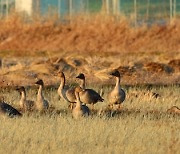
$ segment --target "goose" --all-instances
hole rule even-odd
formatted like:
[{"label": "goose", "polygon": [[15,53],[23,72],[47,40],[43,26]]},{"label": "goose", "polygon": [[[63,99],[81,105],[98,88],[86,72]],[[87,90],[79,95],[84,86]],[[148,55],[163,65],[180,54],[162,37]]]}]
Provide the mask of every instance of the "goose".
[{"label": "goose", "polygon": [[34,106],[34,101],[30,100],[26,100],[26,92],[24,87],[22,86],[15,89],[19,92],[20,92],[21,97],[20,101],[20,105],[21,109],[22,109],[26,112],[27,111],[32,111]]},{"label": "goose", "polygon": [[44,87],[44,83],[42,79],[39,79],[35,84],[39,85],[39,88],[37,96],[37,100],[35,104],[36,104],[36,106],[37,110],[42,111],[43,110],[47,110],[49,107],[49,103],[46,99],[45,101],[42,91]]},{"label": "goose", "polygon": [[84,90],[79,94],[80,96],[81,101],[86,104],[91,104],[92,106],[93,108],[95,103],[96,104],[98,101],[103,102],[104,100],[97,92],[92,89],[86,89],[85,80],[85,75],[82,73],[80,73],[76,78],[80,79],[81,81],[80,87]]},{"label": "goose", "polygon": [[79,96],[79,93],[83,91],[83,89],[82,88],[78,86],[78,87],[75,88],[76,103],[75,109],[74,107],[72,111],[73,118],[77,119],[84,116],[89,116],[90,112],[89,108],[85,105],[82,105],[82,103]]},{"label": "goose", "polygon": [[110,72],[110,75],[115,77],[116,79],[116,84],[114,88],[109,94],[108,96],[109,104],[110,107],[113,107],[113,105],[118,105],[119,110],[121,106],[121,105],[124,101],[126,97],[126,95],[125,91],[121,88],[120,83],[120,74],[118,70],[114,70],[111,74]]},{"label": "goose", "polygon": [[66,84],[65,86],[65,82],[66,82],[64,73],[60,71],[60,72],[57,73],[58,77],[60,77],[61,82],[59,88],[58,87],[58,92],[59,96],[69,103],[71,104],[69,106],[71,110],[73,107],[73,105],[76,101],[75,92],[75,88],[69,88]]},{"label": "goose", "polygon": [[19,117],[23,115],[16,109],[10,105],[1,100],[0,101],[0,114],[5,115],[7,115],[12,118],[15,117]]}]

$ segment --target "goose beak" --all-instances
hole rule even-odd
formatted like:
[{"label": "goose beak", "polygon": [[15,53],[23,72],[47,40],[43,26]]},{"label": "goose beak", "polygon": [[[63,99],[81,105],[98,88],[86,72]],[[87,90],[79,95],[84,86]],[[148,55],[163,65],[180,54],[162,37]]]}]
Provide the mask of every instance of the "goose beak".
[{"label": "goose beak", "polygon": [[79,74],[77,77],[76,75],[76,78],[80,78]]},{"label": "goose beak", "polygon": [[19,92],[21,90],[19,88],[15,88],[15,90]]},{"label": "goose beak", "polygon": [[85,78],[84,74],[80,73],[77,77],[76,75],[76,78],[81,79],[85,79]]},{"label": "goose beak", "polygon": [[39,84],[39,81],[38,81],[36,82],[35,83],[35,84]]},{"label": "goose beak", "polygon": [[110,74],[108,75],[115,76],[114,72],[110,72],[112,73],[108,73]]}]

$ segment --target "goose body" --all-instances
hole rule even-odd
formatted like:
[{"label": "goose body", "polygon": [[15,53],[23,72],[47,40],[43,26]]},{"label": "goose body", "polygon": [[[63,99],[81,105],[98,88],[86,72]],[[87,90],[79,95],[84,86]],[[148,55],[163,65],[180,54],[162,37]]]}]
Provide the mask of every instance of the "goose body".
[{"label": "goose body", "polygon": [[89,108],[85,105],[82,105],[82,103],[79,96],[79,93],[82,92],[83,89],[79,87],[78,86],[75,90],[76,101],[76,105],[72,112],[73,118],[77,119],[84,116],[89,116],[90,112]]},{"label": "goose body", "polygon": [[43,110],[47,110],[49,107],[49,102],[46,100],[45,99],[43,95],[42,89],[43,91],[44,84],[42,80],[39,80],[35,83],[39,85],[39,88],[37,96],[36,105],[36,109],[40,111]]},{"label": "goose body", "polygon": [[20,103],[21,110],[22,109],[25,111],[32,111],[34,107],[34,101],[30,100],[27,100],[26,97],[26,92],[24,87],[23,86],[16,89],[16,90],[20,92],[21,96]]},{"label": "goose body", "polygon": [[61,81],[60,85],[58,89],[58,93],[60,97],[64,99],[66,102],[71,103],[71,105],[76,102],[75,92],[75,88],[69,88],[69,87],[65,85],[65,76],[63,72],[59,72],[58,75],[59,76]]},{"label": "goose body", "polygon": [[97,92],[92,89],[86,89],[85,84],[85,78],[84,74],[80,73],[76,78],[80,79],[81,81],[80,87],[84,90],[81,92],[80,92],[79,96],[80,94],[80,99],[83,103],[88,104],[95,104],[100,101],[101,102],[105,101],[104,100]]},{"label": "goose body", "polygon": [[116,70],[112,73],[111,74],[111,75],[116,77],[116,84],[113,90],[109,93],[108,97],[109,103],[110,106],[115,105],[119,105],[120,108],[120,106],[124,101],[126,97],[126,95],[125,91],[121,88],[120,83],[120,73]]},{"label": "goose body", "polygon": [[10,105],[4,102],[5,101],[0,101],[0,114],[5,114],[9,116],[10,117],[22,116],[22,114],[16,109]]},{"label": "goose body", "polygon": [[125,99],[126,94],[125,94],[124,90],[119,87],[115,87],[110,93],[108,97],[109,101],[109,104],[119,104],[123,103],[123,102]]}]

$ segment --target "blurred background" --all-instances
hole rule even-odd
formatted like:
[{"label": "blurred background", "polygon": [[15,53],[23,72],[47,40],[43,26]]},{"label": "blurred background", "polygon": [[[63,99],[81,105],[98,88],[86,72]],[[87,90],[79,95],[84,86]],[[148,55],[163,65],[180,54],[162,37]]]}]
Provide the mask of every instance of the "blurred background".
[{"label": "blurred background", "polygon": [[180,17],[180,0],[0,0],[0,18],[7,17],[11,11],[21,12],[25,15],[30,16],[39,15],[44,16],[51,12],[58,15],[59,19],[63,19],[66,17],[72,18],[70,17],[83,14],[89,15],[93,14],[102,13],[108,15],[113,15],[118,17],[124,15],[122,16],[130,17],[135,23],[148,23],[146,24],[156,23],[163,24],[164,22],[171,21],[176,18]]}]

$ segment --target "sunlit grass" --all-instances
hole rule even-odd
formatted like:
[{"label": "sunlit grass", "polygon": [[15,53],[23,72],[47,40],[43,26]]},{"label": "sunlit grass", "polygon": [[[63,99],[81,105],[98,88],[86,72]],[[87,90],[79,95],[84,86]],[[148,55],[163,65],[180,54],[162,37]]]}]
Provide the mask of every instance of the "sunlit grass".
[{"label": "sunlit grass", "polygon": [[[69,110],[67,110],[67,103],[61,100],[59,100],[56,92],[56,88],[49,88],[45,90],[44,95],[50,101],[51,105],[55,107],[55,110],[59,110],[61,112],[41,115],[37,113],[33,113],[30,115],[25,114],[22,118],[12,119],[4,117],[0,117],[1,123],[1,127],[0,136],[1,140],[0,153],[179,153],[180,140],[179,128],[180,130],[179,115],[166,113],[167,109],[174,105],[178,106],[180,88],[177,86],[170,86],[168,87],[154,87],[150,88],[136,87],[123,87],[127,93],[127,97],[122,110],[119,114],[116,114],[112,117],[106,114],[100,117],[98,115],[94,115],[88,118],[80,120],[74,120]],[[1,92],[7,102],[11,102],[12,105],[18,107],[19,94],[15,90],[2,89]],[[107,101],[106,96],[111,87],[104,87],[103,90],[105,101],[104,103],[95,104],[95,109],[98,110],[107,105]],[[37,88],[33,89],[27,88],[28,98],[35,100]],[[161,95],[158,99],[152,97],[152,91]],[[96,91],[100,90],[100,87],[95,87]]]}]

